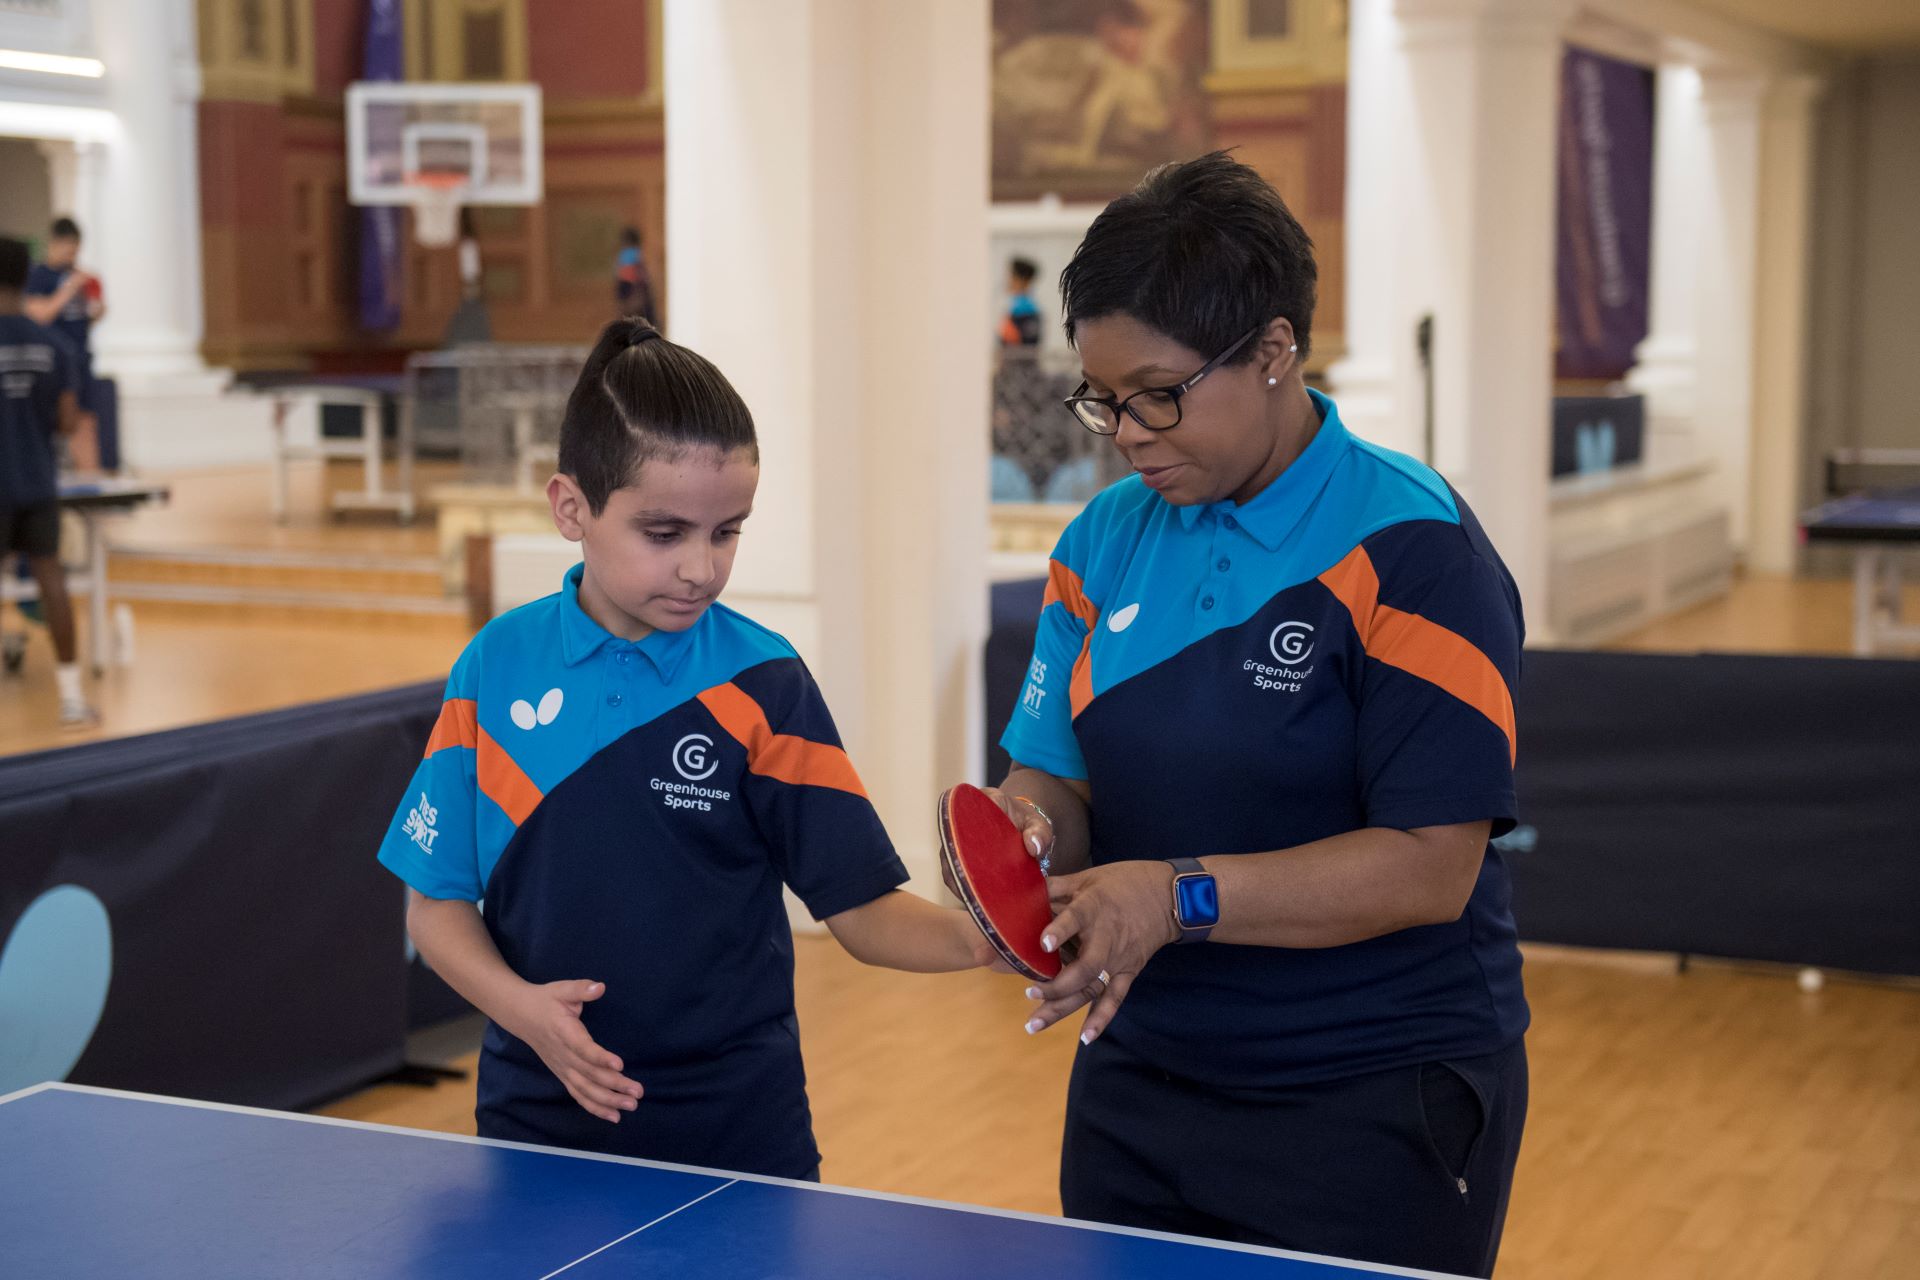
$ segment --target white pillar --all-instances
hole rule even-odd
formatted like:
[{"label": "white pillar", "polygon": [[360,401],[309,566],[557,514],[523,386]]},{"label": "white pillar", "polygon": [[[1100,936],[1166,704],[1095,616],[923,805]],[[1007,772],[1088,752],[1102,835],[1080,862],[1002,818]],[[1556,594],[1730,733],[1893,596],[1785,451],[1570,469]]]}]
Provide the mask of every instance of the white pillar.
[{"label": "white pillar", "polygon": [[83,260],[102,272],[110,311],[94,340],[102,370],[129,378],[198,373],[202,315],[197,150],[198,61],[192,0],[94,0],[97,46],[106,68],[106,105],[119,119],[120,133],[106,151],[98,221],[84,225]]},{"label": "white pillar", "polygon": [[665,12],[668,262],[673,337],[715,360],[752,407],[762,440],[762,486],[728,599],[792,638],[816,673],[879,810],[921,888],[938,884],[931,816],[938,789],[974,774],[979,751],[978,667],[985,628],[988,355],[977,302],[986,276],[988,12],[984,0],[903,6],[884,0],[668,0]]},{"label": "white pillar", "polygon": [[1413,331],[1418,319],[1411,291],[1404,287],[1408,272],[1416,270],[1401,191],[1413,142],[1413,114],[1408,98],[1407,71],[1392,0],[1354,0],[1349,10],[1346,167],[1345,354],[1328,372],[1343,420],[1358,436],[1420,458],[1425,452],[1424,401]]},{"label": "white pillar", "polygon": [[1752,433],[1751,525],[1748,544],[1750,567],[1769,573],[1791,573],[1797,562],[1797,519],[1807,422],[1811,199],[1816,176],[1814,160],[1814,108],[1823,85],[1812,76],[1794,75],[1775,80],[1763,103],[1761,186],[1758,239]]},{"label": "white pillar", "polygon": [[1697,405],[1700,439],[1719,465],[1712,490],[1729,511],[1731,540],[1738,554],[1749,548],[1756,330],[1755,295],[1758,249],[1762,106],[1767,82],[1761,74],[1745,70],[1703,70],[1701,77],[1705,149],[1699,209],[1697,327],[1698,375]]},{"label": "white pillar", "polygon": [[1699,74],[1690,66],[1664,65],[1657,72],[1656,88],[1649,333],[1636,350],[1636,364],[1627,381],[1646,398],[1648,423],[1647,457],[1650,462],[1691,461],[1702,452],[1696,433],[1697,361],[1696,325],[1702,231],[1705,131]]},{"label": "white pillar", "polygon": [[[1535,636],[1547,633],[1548,499],[1550,478],[1556,128],[1563,31],[1572,0],[1395,0],[1409,79],[1415,133],[1399,209],[1403,225],[1424,226],[1425,280],[1400,272],[1401,288],[1419,288],[1435,319],[1436,464],[1467,496],[1518,583]],[[1374,246],[1352,243],[1349,253],[1358,258]]]}]

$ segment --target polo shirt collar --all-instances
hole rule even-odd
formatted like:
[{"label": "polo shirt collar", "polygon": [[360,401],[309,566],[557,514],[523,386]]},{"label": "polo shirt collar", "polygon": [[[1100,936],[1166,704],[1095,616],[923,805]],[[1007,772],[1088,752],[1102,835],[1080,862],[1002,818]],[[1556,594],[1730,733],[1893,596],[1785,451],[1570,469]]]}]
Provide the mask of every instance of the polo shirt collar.
[{"label": "polo shirt collar", "polygon": [[1308,509],[1352,444],[1352,437],[1340,420],[1336,406],[1330,398],[1310,388],[1308,393],[1321,417],[1320,430],[1304,452],[1252,500],[1242,505],[1229,499],[1210,504],[1177,507],[1183,529],[1191,530],[1204,511],[1220,521],[1230,518],[1267,551],[1277,550]]},{"label": "polo shirt collar", "polygon": [[692,645],[694,635],[706,621],[705,614],[692,626],[680,631],[653,631],[635,643],[615,636],[590,617],[579,603],[578,594],[584,571],[584,564],[576,564],[564,575],[559,609],[561,652],[567,666],[579,665],[607,648],[624,648],[638,652],[650,662],[664,683],[670,683]]}]

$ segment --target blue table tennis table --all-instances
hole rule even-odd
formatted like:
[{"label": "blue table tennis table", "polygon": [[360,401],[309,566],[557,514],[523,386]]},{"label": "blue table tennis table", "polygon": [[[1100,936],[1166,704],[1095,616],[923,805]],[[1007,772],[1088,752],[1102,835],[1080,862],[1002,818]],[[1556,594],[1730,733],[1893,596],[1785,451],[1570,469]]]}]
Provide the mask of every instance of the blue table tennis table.
[{"label": "blue table tennis table", "polygon": [[0,1098],[0,1276],[172,1280],[177,1277],[528,1280],[664,1277],[974,1280],[1031,1277],[1207,1277],[1319,1280],[1366,1275],[1433,1276],[1419,1272],[896,1196],[335,1120],[50,1083]]},{"label": "blue table tennis table", "polygon": [[1854,552],[1854,653],[1869,657],[1886,646],[1920,645],[1920,626],[1902,620],[1902,559],[1920,547],[1920,486],[1854,494],[1835,498],[1806,513],[1801,519],[1802,534],[1807,541],[1847,544]]}]

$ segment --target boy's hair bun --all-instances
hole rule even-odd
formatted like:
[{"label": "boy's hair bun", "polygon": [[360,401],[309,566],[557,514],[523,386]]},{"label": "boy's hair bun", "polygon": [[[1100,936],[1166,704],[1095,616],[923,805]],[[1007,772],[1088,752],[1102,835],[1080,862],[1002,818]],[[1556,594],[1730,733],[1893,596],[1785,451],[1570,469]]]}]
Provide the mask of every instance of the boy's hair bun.
[{"label": "boy's hair bun", "polygon": [[721,372],[700,354],[670,341],[650,322],[636,317],[613,321],[604,327],[569,399],[561,427],[558,466],[579,485],[594,515],[600,514],[614,491],[632,483],[645,461],[707,447],[723,454],[746,448],[758,460],[756,431],[746,404]]}]

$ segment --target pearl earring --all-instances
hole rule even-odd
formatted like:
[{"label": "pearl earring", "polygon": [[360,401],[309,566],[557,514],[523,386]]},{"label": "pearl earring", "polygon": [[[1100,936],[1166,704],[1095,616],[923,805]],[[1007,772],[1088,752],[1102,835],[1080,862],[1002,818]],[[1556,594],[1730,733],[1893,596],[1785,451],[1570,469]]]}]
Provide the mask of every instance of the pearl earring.
[{"label": "pearl earring", "polygon": [[1278,381],[1276,377],[1269,377],[1267,381],[1270,386],[1276,386]]},{"label": "pearl earring", "polygon": [[1297,344],[1293,344],[1295,345],[1290,345],[1289,350],[1291,352],[1298,352]]}]

